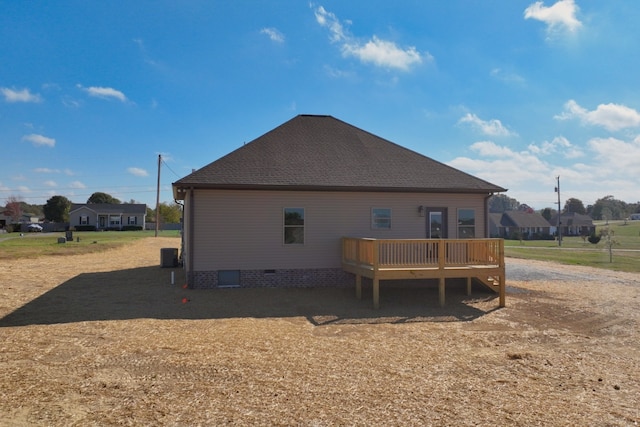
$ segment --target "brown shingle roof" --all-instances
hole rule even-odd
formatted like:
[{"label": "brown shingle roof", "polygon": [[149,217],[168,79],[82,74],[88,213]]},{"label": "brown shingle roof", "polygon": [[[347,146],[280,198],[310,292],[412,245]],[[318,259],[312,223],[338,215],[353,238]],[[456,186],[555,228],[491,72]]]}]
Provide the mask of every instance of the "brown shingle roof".
[{"label": "brown shingle roof", "polygon": [[513,226],[521,228],[528,227],[546,228],[550,226],[549,222],[541,215],[535,212],[515,211],[505,211],[501,221],[501,225],[506,226]]},{"label": "brown shingle roof", "polygon": [[146,214],[146,204],[114,204],[99,203],[95,204],[71,204],[70,209],[70,213],[84,207],[92,210],[99,214]]},{"label": "brown shingle roof", "polygon": [[221,158],[175,182],[174,189],[191,187],[198,188],[321,190],[339,191],[406,191],[429,192],[486,193],[507,191],[504,189],[405,148],[330,116],[299,115]]}]

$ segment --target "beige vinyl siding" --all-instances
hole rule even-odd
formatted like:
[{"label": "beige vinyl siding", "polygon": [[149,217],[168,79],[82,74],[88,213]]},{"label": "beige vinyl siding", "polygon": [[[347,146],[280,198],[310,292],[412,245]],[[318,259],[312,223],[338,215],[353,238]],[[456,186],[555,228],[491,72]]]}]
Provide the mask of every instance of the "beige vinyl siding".
[{"label": "beige vinyl siding", "polygon": [[[194,271],[264,269],[339,268],[341,259],[341,236],[384,238],[426,238],[426,218],[418,215],[418,206],[448,207],[449,238],[457,237],[457,208],[471,208],[476,210],[476,236],[484,236],[484,195],[460,195],[411,193],[260,191],[194,190]],[[285,245],[283,241],[283,209],[288,208],[305,208],[305,245]],[[391,229],[372,229],[371,224],[371,209],[375,208],[391,208]],[[190,215],[185,213],[185,230],[189,230]]]},{"label": "beige vinyl siding", "polygon": [[70,226],[80,225],[80,216],[88,216],[89,220],[89,225],[96,225],[96,220],[97,216],[96,212],[86,207],[81,207],[70,214],[69,221]]}]

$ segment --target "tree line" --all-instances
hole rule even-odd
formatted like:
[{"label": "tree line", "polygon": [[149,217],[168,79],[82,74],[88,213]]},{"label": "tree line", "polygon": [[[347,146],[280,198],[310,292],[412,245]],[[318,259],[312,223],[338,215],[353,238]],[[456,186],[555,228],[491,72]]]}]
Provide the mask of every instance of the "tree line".
[{"label": "tree line", "polygon": [[[622,220],[628,218],[631,214],[640,213],[640,202],[629,203],[616,199],[612,195],[608,195],[599,199],[592,205],[585,206],[581,200],[576,198],[570,198],[566,200],[561,213],[575,213],[589,216],[595,220]],[[503,194],[493,195],[489,200],[489,211],[493,213],[501,213],[512,210],[526,210],[534,211],[529,206],[518,201]],[[557,213],[557,209],[546,207],[538,211],[545,219],[550,219],[553,215]]]},{"label": "tree line", "polygon": [[[14,223],[19,222],[22,216],[26,214],[47,220],[51,222],[69,222],[69,213],[72,202],[64,196],[56,195],[48,199],[44,205],[32,205],[28,204],[14,196],[7,198],[4,210],[5,216],[11,218]],[[174,202],[170,203],[163,202],[159,204],[159,214],[161,223],[179,223],[182,215],[182,206]],[[95,192],[86,200],[86,204],[138,204],[133,199],[128,202],[122,202],[118,199],[104,192]],[[156,222],[156,210],[147,206],[146,217],[147,222]]]}]

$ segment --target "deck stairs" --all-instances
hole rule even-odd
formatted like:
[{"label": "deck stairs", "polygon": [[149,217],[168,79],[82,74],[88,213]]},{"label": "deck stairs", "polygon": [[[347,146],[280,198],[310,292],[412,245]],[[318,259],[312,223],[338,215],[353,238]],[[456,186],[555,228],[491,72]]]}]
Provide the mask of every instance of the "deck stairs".
[{"label": "deck stairs", "polygon": [[481,277],[474,277],[475,282],[480,284],[486,288],[496,293],[499,293],[500,287],[499,276],[483,276]]}]

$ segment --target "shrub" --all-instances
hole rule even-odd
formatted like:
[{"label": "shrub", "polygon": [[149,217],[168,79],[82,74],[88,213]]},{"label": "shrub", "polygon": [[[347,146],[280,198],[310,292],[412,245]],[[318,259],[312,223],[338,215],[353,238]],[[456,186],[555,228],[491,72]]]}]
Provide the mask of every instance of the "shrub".
[{"label": "shrub", "polygon": [[139,231],[143,229],[143,227],[138,225],[126,225],[122,227],[122,231]]},{"label": "shrub", "polygon": [[588,237],[588,241],[593,244],[597,244],[601,240],[601,236],[595,234],[595,232],[594,232]]},{"label": "shrub", "polygon": [[78,225],[74,227],[76,231],[96,231],[96,226],[94,225]]}]

